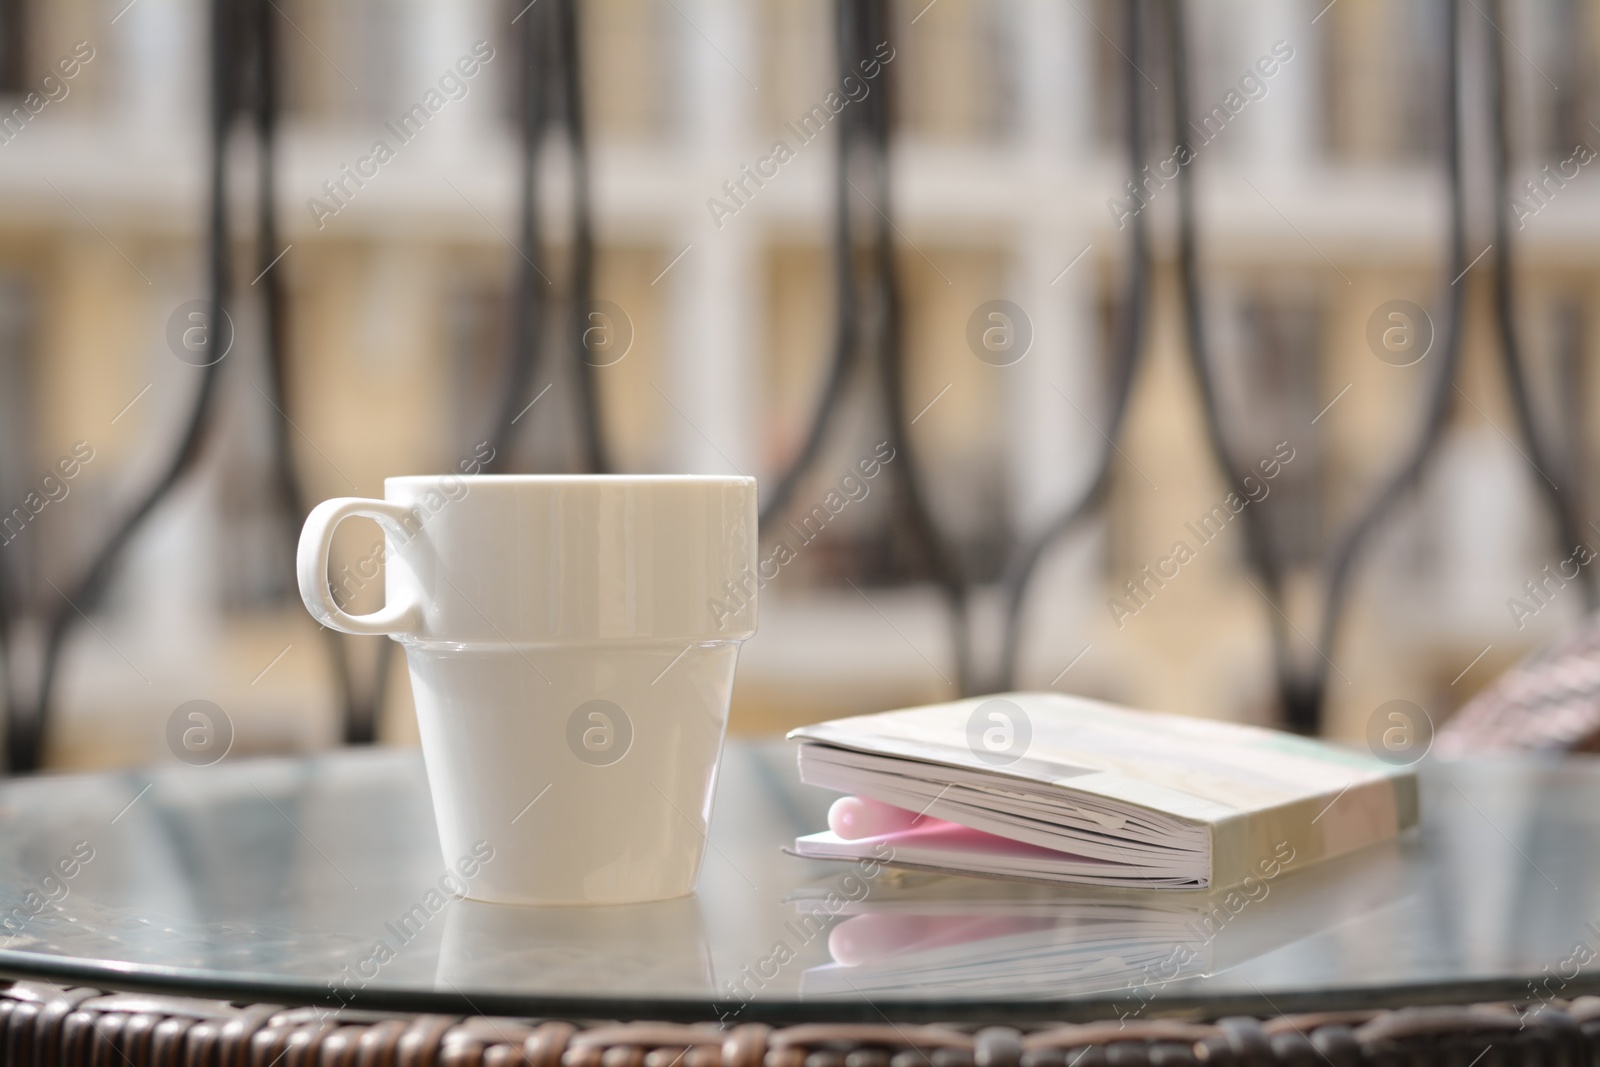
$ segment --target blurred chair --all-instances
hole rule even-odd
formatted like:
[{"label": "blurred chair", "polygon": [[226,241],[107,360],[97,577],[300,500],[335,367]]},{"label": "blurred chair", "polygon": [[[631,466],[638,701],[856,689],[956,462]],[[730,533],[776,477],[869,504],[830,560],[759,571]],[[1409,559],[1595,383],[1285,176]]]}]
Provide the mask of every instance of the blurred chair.
[{"label": "blurred chair", "polygon": [[1600,614],[1587,617],[1577,629],[1517,664],[1461,709],[1439,732],[1434,752],[1448,758],[1486,751],[1600,751]]}]

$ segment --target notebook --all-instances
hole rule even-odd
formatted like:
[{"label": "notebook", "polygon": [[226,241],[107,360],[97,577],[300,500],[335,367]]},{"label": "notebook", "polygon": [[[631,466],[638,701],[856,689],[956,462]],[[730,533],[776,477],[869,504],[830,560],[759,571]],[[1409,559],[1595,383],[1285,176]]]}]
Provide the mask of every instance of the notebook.
[{"label": "notebook", "polygon": [[1253,726],[1138,710],[1056,693],[1012,693],[830,721],[793,730],[802,782],[886,803],[917,814],[912,826],[883,836],[846,840],[829,831],[800,837],[791,851],[802,857],[877,862],[918,869],[1060,883],[1187,889],[1227,887],[1338,856],[1394,836],[1419,821],[1416,773],[1329,743]]}]

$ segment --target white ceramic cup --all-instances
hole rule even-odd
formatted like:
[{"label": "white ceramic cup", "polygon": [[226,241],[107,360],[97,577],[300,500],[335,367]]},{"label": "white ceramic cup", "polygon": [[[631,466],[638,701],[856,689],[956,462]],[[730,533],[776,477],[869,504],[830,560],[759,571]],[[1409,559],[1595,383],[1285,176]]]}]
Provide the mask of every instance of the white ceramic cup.
[{"label": "white ceramic cup", "polygon": [[[493,856],[470,881],[466,896],[499,904],[632,903],[672,898],[691,892],[700,868],[739,644],[755,632],[755,580],[758,538],[755,479],[702,476],[446,476],[387,478],[384,499],[340,498],[319,503],[305,522],[296,559],[299,588],[308,610],[324,625],[347,633],[389,635],[405,646],[441,846],[447,861],[490,846]],[[386,534],[386,605],[367,615],[349,615],[333,599],[327,571],[333,530],[352,515],[375,518]]]}]

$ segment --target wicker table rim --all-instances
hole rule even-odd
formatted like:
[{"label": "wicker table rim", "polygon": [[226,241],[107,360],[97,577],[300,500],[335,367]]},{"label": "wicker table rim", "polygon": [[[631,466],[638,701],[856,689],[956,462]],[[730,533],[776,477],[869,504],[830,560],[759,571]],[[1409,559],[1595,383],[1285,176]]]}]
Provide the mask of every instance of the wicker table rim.
[{"label": "wicker table rim", "polygon": [[1047,1025],[1025,1030],[1007,1026],[804,1023],[792,1026],[544,1021],[509,1018],[413,1015],[256,1005],[17,982],[0,991],[0,1064],[214,1067],[466,1067],[470,1065],[545,1067],[1145,1067],[1291,1065],[1295,1067],[1434,1064],[1473,1067],[1534,1063],[1559,1067],[1600,1063],[1600,995],[1522,1005],[1507,1003],[1295,1014],[1266,1019],[1239,1016],[1201,1022],[1159,1019]]}]

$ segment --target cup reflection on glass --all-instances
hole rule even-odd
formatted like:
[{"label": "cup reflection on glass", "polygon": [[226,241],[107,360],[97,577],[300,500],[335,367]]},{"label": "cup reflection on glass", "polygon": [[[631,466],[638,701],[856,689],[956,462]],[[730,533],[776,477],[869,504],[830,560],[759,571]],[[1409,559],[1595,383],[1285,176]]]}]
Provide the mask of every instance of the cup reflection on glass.
[{"label": "cup reflection on glass", "polygon": [[[697,476],[444,476],[388,478],[383,499],[341,498],[320,503],[307,518],[297,557],[299,587],[308,609],[322,624],[348,633],[388,635],[405,646],[442,852],[448,858],[491,847],[495,856],[470,883],[469,897],[501,904],[633,903],[677,897],[692,891],[701,863],[739,644],[755,632],[756,483],[750,478]],[[329,586],[328,567],[334,529],[352,515],[375,518],[385,534],[386,605],[366,615],[349,615]]]},{"label": "cup reflection on glass", "polygon": [[534,980],[542,990],[560,990],[565,996],[657,996],[666,989],[675,997],[713,996],[713,973],[699,898],[693,894],[668,901],[587,909],[564,907],[510,907],[458,899],[447,910],[437,969],[437,987],[443,990],[515,990]]}]

